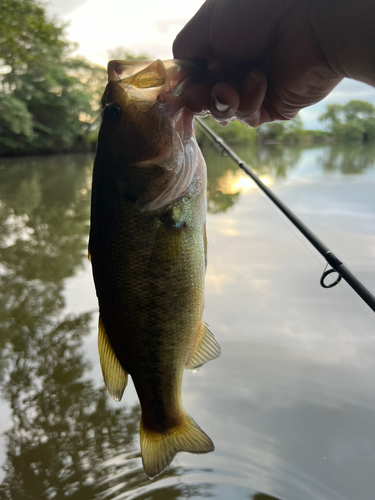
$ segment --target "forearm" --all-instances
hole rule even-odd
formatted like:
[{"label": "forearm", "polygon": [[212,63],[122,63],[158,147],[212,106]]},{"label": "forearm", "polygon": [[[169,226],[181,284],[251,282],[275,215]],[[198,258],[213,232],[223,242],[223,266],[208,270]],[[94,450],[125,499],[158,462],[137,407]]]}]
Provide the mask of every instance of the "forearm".
[{"label": "forearm", "polygon": [[309,0],[309,17],[313,33],[324,58],[333,71],[340,75],[368,83],[375,86],[375,31],[374,27],[375,17],[375,0]]}]

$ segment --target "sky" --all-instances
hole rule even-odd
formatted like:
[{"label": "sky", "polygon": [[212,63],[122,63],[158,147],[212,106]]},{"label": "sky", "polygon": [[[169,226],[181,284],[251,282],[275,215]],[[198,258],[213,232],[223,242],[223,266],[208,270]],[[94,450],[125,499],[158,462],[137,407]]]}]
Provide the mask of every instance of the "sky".
[{"label": "sky", "polygon": [[[120,46],[135,54],[146,53],[152,58],[168,59],[172,58],[172,44],[176,35],[202,4],[204,0],[127,0],[48,0],[47,9],[50,14],[58,17],[69,24],[67,31],[69,39],[80,44],[77,53],[86,57],[92,61],[105,66],[109,58],[108,52]],[[301,111],[300,115],[306,128],[322,128],[322,124],[318,119],[319,115],[323,113],[327,104],[336,103],[342,104],[353,99],[367,100],[375,104],[375,88],[352,80],[346,79],[325,99],[316,105]]]}]

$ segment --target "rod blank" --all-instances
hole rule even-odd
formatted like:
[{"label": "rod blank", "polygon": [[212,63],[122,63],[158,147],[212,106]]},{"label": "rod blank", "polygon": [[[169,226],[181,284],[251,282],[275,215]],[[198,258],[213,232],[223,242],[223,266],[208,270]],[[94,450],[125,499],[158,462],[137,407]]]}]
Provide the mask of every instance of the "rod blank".
[{"label": "rod blank", "polygon": [[364,285],[358,279],[350,270],[291,210],[282,202],[236,154],[225,142],[225,141],[200,119],[195,118],[204,131],[212,138],[215,145],[223,152],[234,160],[237,164],[258,186],[284,214],[293,224],[307,239],[324,258],[327,262],[353,289],[371,309],[375,312],[375,297],[369,289]]}]

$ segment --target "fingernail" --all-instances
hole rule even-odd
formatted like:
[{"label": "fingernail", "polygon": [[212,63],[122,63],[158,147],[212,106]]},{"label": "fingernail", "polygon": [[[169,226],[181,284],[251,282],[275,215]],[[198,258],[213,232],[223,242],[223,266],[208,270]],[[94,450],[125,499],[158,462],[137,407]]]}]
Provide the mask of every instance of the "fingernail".
[{"label": "fingernail", "polygon": [[217,110],[218,111],[222,113],[226,112],[229,108],[229,104],[223,103],[217,99],[216,95],[213,95],[214,105]]},{"label": "fingernail", "polygon": [[221,127],[225,127],[231,122],[229,121],[220,121],[219,124]]},{"label": "fingernail", "polygon": [[248,92],[252,92],[258,87],[261,82],[262,79],[259,72],[255,70],[253,70],[250,74],[245,80],[244,85],[246,89]]}]

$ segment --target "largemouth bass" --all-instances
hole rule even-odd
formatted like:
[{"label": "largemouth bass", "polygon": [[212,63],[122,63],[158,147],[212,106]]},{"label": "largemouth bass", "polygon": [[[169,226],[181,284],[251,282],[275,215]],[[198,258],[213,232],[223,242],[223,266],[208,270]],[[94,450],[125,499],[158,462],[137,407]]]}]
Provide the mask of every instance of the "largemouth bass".
[{"label": "largemouth bass", "polygon": [[206,362],[220,356],[220,347],[202,319],[207,246],[205,225],[206,217],[206,166],[194,136],[193,117],[183,106],[181,95],[192,70],[182,62],[158,60],[152,63],[111,61],[108,66],[109,81],[102,99],[103,115],[93,173],[91,220],[89,248],[99,306],[99,354],[104,380],[109,393],[117,402],[121,399],[130,373],[141,404],[140,440],[144,470],[150,478],[157,476],[171,463],[177,452],[206,453],[214,450],[213,442],[184,410],[181,399],[183,369],[196,370]]}]

